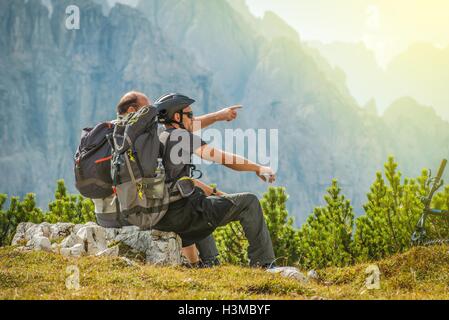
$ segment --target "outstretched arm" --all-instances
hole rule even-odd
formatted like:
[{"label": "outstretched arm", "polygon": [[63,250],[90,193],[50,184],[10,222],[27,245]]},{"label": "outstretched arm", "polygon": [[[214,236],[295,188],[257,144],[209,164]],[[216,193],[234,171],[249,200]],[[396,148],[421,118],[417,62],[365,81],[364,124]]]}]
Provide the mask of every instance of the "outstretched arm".
[{"label": "outstretched arm", "polygon": [[240,105],[236,105],[226,108],[225,108],[219,111],[201,116],[195,117],[194,120],[195,122],[199,123],[199,128],[197,125],[194,130],[198,130],[203,129],[214,124],[215,123],[219,121],[232,121],[236,119],[237,117],[237,110],[243,107]]},{"label": "outstretched arm", "polygon": [[205,160],[215,162],[215,163],[224,165],[226,167],[236,171],[245,172],[254,172],[260,178],[264,181],[267,181],[271,183],[275,182],[276,176],[274,172],[271,168],[262,166],[247,159],[243,157],[233,154],[224,151],[219,149],[204,145],[196,150],[195,154]]}]

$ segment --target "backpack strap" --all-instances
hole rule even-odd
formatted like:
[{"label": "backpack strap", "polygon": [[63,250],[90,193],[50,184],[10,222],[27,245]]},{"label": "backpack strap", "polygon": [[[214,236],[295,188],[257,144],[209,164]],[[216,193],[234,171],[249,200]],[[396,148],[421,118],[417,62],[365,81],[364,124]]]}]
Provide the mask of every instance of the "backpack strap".
[{"label": "backpack strap", "polygon": [[161,142],[160,147],[159,153],[160,157],[161,158],[163,159],[165,155],[165,153],[167,146],[168,141],[171,134],[171,132],[167,131],[163,131],[159,136],[159,141]]},{"label": "backpack strap", "polygon": [[[135,160],[140,174],[142,179],[144,176],[144,171],[142,165],[140,161],[139,156],[133,144],[130,144],[131,151]],[[126,155],[127,160],[128,159],[128,155]]]}]

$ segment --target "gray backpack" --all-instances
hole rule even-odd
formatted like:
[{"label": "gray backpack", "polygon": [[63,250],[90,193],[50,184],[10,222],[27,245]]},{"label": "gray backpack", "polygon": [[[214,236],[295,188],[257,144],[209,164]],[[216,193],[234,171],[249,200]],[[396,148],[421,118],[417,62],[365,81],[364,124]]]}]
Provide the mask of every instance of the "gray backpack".
[{"label": "gray backpack", "polygon": [[142,108],[139,112],[130,114],[116,123],[112,137],[112,160],[111,167],[115,198],[116,210],[118,215],[123,217],[127,222],[144,230],[153,228],[163,217],[167,211],[170,203],[181,199],[178,193],[170,192],[169,187],[166,183],[166,176],[163,162],[164,148],[169,135],[166,131],[159,136],[158,131],[158,113],[156,108],[149,106]]}]

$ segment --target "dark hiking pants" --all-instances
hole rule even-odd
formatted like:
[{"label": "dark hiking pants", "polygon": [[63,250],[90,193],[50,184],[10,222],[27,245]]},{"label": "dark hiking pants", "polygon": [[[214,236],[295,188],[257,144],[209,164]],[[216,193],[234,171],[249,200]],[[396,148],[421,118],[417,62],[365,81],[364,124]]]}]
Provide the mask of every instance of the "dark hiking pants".
[{"label": "dark hiking pants", "polygon": [[[212,234],[216,227],[224,226],[234,221],[238,221],[242,226],[246,237],[249,243],[248,252],[248,256],[251,266],[263,266],[270,265],[275,259],[272,243],[259,200],[256,195],[249,193],[242,193],[238,194],[232,194],[221,197],[203,197],[194,201],[192,206],[181,201],[178,206],[168,210],[166,215],[154,228],[161,231],[178,233],[181,237],[185,246],[196,244],[198,250],[203,261],[213,261],[218,255],[218,251],[214,240]],[[97,215],[98,224],[105,227],[114,228],[121,227],[112,220],[116,218],[112,215],[107,215],[109,221],[105,221],[106,216]],[[222,206],[223,198],[229,200],[230,205]],[[202,207],[198,212],[191,208]],[[193,239],[195,234],[198,234],[198,238]]]},{"label": "dark hiking pants", "polygon": [[[233,206],[227,211],[222,213],[220,220],[219,226],[224,226],[235,221],[239,221],[243,228],[245,235],[249,242],[248,255],[251,266],[264,266],[272,264],[275,259],[271,240],[259,200],[255,194],[245,193],[235,194],[223,196],[232,202]],[[196,242],[197,249],[200,253],[201,260],[206,261],[213,261],[219,254],[213,236],[211,235],[203,240]]]}]

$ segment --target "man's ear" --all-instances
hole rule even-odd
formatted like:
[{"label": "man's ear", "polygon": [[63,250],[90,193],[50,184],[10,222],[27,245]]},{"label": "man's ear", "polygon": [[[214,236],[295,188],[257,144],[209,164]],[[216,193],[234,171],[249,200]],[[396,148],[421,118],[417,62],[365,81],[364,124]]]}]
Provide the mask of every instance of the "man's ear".
[{"label": "man's ear", "polygon": [[129,113],[135,113],[137,110],[133,107],[129,107],[127,111]]},{"label": "man's ear", "polygon": [[173,119],[177,122],[181,122],[181,117],[179,113],[178,113],[174,114],[174,115]]}]

